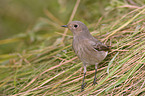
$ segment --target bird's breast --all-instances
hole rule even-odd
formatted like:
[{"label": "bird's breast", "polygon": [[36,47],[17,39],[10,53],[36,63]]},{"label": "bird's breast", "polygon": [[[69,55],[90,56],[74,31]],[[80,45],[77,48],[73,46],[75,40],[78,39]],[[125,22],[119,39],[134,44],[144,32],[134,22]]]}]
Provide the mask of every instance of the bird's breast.
[{"label": "bird's breast", "polygon": [[98,51],[94,49],[92,45],[87,41],[89,40],[84,40],[86,39],[82,40],[73,40],[73,48],[76,54],[80,59],[80,60],[86,64],[92,64],[99,63],[106,57],[107,53],[108,52],[102,51]]}]

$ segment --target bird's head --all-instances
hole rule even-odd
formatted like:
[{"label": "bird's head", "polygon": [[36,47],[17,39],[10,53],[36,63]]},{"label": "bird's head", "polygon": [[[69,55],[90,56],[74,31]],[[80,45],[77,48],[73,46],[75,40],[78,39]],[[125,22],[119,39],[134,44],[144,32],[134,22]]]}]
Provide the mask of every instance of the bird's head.
[{"label": "bird's head", "polygon": [[85,34],[89,33],[87,26],[83,23],[79,21],[73,21],[67,24],[68,25],[64,25],[61,27],[66,27],[71,30],[71,33],[72,31],[74,35],[78,35],[82,34],[80,35],[87,33]]}]

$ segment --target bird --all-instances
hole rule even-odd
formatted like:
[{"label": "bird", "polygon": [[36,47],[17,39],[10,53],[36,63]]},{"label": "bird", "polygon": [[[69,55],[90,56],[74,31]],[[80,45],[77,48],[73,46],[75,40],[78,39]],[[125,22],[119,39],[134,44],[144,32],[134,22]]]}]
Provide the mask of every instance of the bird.
[{"label": "bird", "polygon": [[81,91],[84,91],[84,86],[85,88],[86,83],[84,83],[85,81],[85,77],[87,69],[87,66],[90,65],[95,65],[95,74],[93,82],[93,85],[97,84],[96,79],[97,81],[96,75],[97,71],[97,67],[100,62],[104,60],[108,53],[109,50],[110,52],[110,46],[108,46],[104,44],[97,39],[91,35],[86,25],[80,21],[72,21],[66,25],[62,25],[61,27],[65,27],[69,29],[73,34],[73,39],[72,46],[75,53],[79,58],[82,62],[84,67],[84,73],[83,80],[81,86]]}]

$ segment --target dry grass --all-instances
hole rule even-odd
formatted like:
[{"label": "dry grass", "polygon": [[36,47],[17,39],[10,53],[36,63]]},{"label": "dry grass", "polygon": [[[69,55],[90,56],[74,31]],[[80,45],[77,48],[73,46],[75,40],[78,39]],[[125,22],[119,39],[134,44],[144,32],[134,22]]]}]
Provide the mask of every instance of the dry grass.
[{"label": "dry grass", "polygon": [[[0,68],[2,69],[1,74],[3,74],[0,80],[1,95],[8,95],[19,96],[21,95],[26,96],[30,95],[43,96],[55,95],[57,96],[80,95],[110,96],[144,96],[145,94],[145,21],[145,6],[141,6],[143,7],[128,5],[125,4],[118,7],[118,11],[123,10],[127,10],[127,13],[119,15],[117,13],[112,16],[112,11],[108,12],[108,16],[111,18],[106,18],[102,17],[96,22],[89,24],[89,29],[93,29],[97,25],[96,29],[90,32],[95,36],[101,41],[105,42],[107,44],[112,46],[112,50],[104,61],[100,64],[97,75],[97,79],[98,84],[92,87],[92,83],[94,76],[94,66],[88,66],[87,76],[86,80],[87,84],[84,92],[80,92],[81,81],[83,77],[83,71],[82,63],[78,59],[72,50],[71,45],[72,39],[72,35],[66,35],[66,29],[64,33],[60,33],[64,31],[59,27],[57,33],[63,38],[57,38],[53,43],[49,43],[49,45],[40,47],[39,43],[31,47],[24,51],[11,54],[0,55],[0,58],[2,58]],[[48,16],[56,22],[52,26],[58,26],[56,25],[62,22],[59,20],[49,11],[45,11]],[[43,42],[47,42],[52,39],[57,37],[55,35],[47,40],[41,41],[43,46]],[[22,38],[11,38],[15,42]],[[47,22],[43,17],[43,20],[48,24],[53,24],[48,20]],[[0,44],[9,43],[12,41],[5,40],[5,42]],[[74,13],[70,16],[72,21],[73,16],[71,16],[76,14],[73,10]],[[40,35],[41,38],[48,37],[45,35]],[[79,0],[75,5],[79,4]],[[74,10],[78,9],[75,6]],[[64,40],[62,45],[61,40]],[[109,67],[107,66],[109,63]]]}]

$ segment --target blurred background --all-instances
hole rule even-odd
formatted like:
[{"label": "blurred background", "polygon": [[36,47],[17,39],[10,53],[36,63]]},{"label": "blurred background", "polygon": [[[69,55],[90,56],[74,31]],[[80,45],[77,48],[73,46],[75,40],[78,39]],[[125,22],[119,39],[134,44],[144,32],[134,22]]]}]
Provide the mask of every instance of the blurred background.
[{"label": "blurred background", "polygon": [[[77,0],[28,0],[30,1],[24,0],[1,0],[0,3],[0,50],[0,54],[9,53],[17,51],[20,51],[24,49],[36,41],[36,40],[41,41],[43,37],[47,39],[54,35],[57,35],[53,32],[59,31],[63,32],[65,30],[59,27],[63,24],[69,23],[68,22],[74,6]],[[107,13],[111,10],[115,8],[116,6],[120,6],[123,2],[119,1],[110,0],[106,2],[105,0],[81,0],[81,2],[78,9],[76,14],[74,20],[79,20],[84,22],[87,24],[97,22],[100,17],[102,16],[107,17]]]}]

